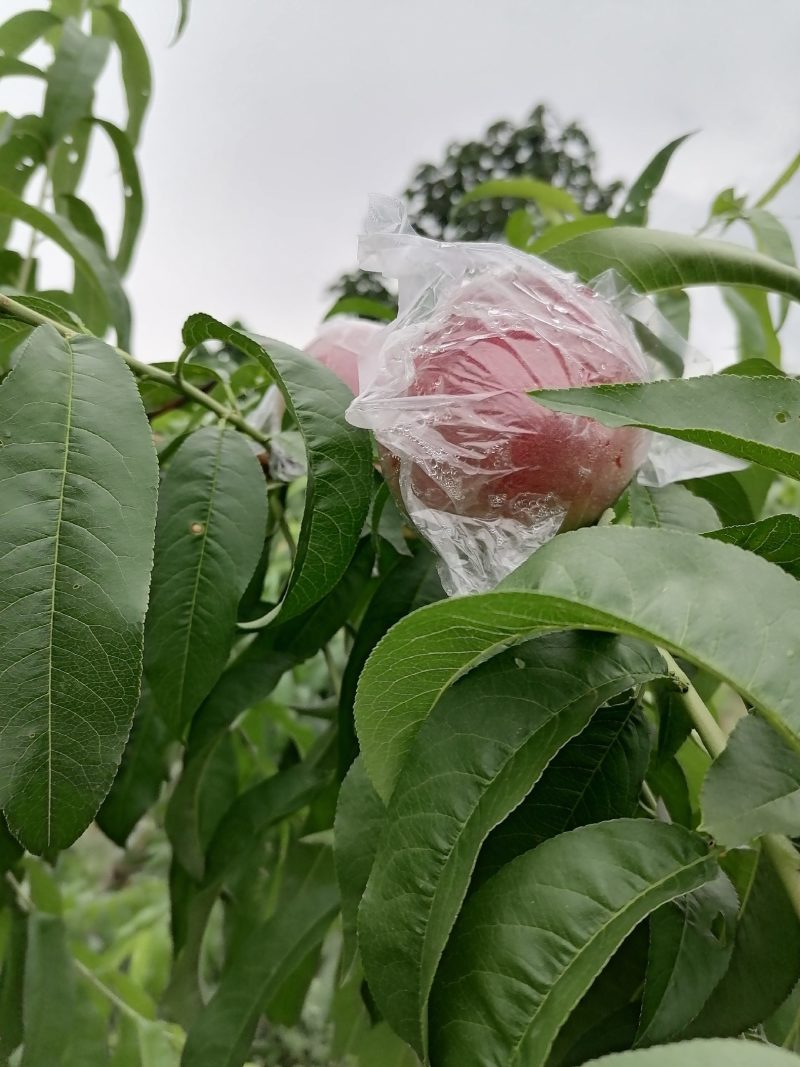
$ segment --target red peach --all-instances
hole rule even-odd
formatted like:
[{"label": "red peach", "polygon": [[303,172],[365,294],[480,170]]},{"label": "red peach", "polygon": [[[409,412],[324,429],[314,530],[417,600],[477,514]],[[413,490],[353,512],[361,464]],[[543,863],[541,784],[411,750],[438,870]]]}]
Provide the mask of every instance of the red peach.
[{"label": "red peach", "polygon": [[421,398],[411,436],[386,435],[381,448],[385,473],[396,494],[416,498],[409,510],[424,508],[482,520],[515,519],[533,527],[546,511],[564,514],[562,530],[593,522],[621,495],[645,457],[649,435],[633,428],[610,429],[592,420],[549,411],[526,395],[528,390],[643,380],[647,369],[632,333],[620,314],[588,288],[517,267],[504,275],[472,279],[462,284],[452,298],[443,300],[422,330],[417,326],[408,351],[410,378],[401,396]]},{"label": "red peach", "polygon": [[359,391],[359,377],[358,364],[359,358],[381,329],[381,325],[371,321],[343,316],[336,316],[323,324],[315,338],[306,346],[305,352],[327,367],[342,380],[356,396]]}]

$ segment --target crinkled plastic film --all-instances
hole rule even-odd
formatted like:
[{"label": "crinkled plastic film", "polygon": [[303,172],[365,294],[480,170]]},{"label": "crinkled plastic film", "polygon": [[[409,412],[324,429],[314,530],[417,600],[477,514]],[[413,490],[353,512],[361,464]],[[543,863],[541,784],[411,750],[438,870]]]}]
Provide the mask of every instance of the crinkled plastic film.
[{"label": "crinkled plastic film", "polygon": [[557,532],[596,521],[640,470],[647,484],[662,484],[710,469],[731,469],[731,463],[695,446],[675,450],[673,441],[633,428],[610,429],[588,418],[553,412],[533,402],[526,391],[665,377],[665,367],[637,341],[636,325],[653,353],[670,352],[695,374],[710,370],[647,299],[618,287],[609,275],[590,288],[535,257],[498,244],[441,243],[418,237],[408,226],[402,204],[390,199],[373,200],[367,231],[359,244],[360,265],[398,280],[399,316],[359,353],[360,392],[347,412],[350,422],[374,432],[386,477],[416,527],[438,555],[443,586],[451,595],[490,589]]}]

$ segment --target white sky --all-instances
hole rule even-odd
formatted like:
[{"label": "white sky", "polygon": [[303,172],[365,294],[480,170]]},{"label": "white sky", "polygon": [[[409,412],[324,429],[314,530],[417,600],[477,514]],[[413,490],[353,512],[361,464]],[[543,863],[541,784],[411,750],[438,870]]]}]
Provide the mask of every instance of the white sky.
[{"label": "white sky", "polygon": [[[253,330],[303,345],[327,306],[324,288],[341,270],[355,265],[356,236],[370,192],[398,192],[418,160],[438,157],[449,139],[477,136],[496,117],[522,118],[531,105],[546,100],[564,118],[582,121],[599,149],[601,178],[632,179],[655,150],[684,131],[702,131],[679,150],[652,208],[651,224],[688,232],[703,223],[711,197],[727,186],[760,194],[800,147],[800,4],[795,0],[438,0],[195,0],[187,33],[176,47],[168,48],[178,5],[170,0],[122,0],[147,41],[154,69],[155,93],[140,156],[149,207],[144,234],[128,285],[134,307],[136,355],[146,360],[170,358],[180,350],[179,329],[185,316],[201,309],[223,319],[242,318]],[[732,358],[733,333],[715,298],[702,300],[695,338],[722,365]],[[112,156],[100,156],[80,192],[107,219],[118,219],[119,197]],[[799,177],[774,204],[800,243],[800,181]],[[121,117],[115,70],[103,75],[98,112]],[[16,81],[0,91],[0,107],[19,111],[26,91]],[[800,329],[796,312],[786,337],[789,362],[800,367]],[[0,0],[2,17],[38,3]],[[58,269],[58,256],[47,261],[51,275]]]}]

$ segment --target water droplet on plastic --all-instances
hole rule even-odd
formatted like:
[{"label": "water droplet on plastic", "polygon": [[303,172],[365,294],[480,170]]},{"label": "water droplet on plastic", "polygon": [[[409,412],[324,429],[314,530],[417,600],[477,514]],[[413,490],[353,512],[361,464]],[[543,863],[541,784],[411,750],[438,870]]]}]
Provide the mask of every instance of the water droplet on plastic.
[{"label": "water droplet on plastic", "polygon": [[72,165],[78,162],[79,156],[78,152],[74,150],[69,151],[67,156],[68,160]]}]

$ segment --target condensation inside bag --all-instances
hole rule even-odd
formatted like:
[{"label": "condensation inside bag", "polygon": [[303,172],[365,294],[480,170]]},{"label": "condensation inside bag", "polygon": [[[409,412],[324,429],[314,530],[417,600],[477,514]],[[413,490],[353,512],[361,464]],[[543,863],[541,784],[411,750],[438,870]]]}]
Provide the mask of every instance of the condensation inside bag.
[{"label": "condensation inside bag", "polygon": [[348,421],[374,432],[386,478],[416,527],[438,555],[443,586],[450,595],[489,590],[557,532],[594,522],[619,497],[638,470],[646,483],[656,485],[721,469],[718,455],[692,445],[677,451],[673,440],[632,428],[610,429],[590,419],[550,411],[532,402],[527,390],[646,380],[665,376],[663,365],[642,350],[634,329],[654,353],[676,352],[687,370],[697,375],[709,369],[647,299],[617,287],[612,276],[603,276],[592,289],[534,257],[499,244],[449,244],[418,237],[409,228],[399,201],[375,201],[368,231],[360,241],[360,264],[398,280],[398,319],[375,334],[359,357],[360,392],[348,410]]}]

